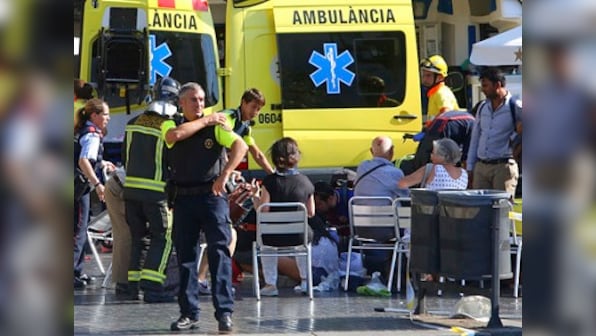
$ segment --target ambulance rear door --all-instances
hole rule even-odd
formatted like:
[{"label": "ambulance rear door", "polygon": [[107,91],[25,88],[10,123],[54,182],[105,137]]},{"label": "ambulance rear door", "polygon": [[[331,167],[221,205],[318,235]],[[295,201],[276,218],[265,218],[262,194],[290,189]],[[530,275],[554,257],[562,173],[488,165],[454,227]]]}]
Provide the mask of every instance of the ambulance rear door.
[{"label": "ambulance rear door", "polygon": [[303,153],[301,167],[353,167],[369,157],[370,140],[381,134],[391,136],[396,144],[396,158],[415,151],[414,143],[400,144],[404,132],[418,132],[421,128],[420,89],[414,25],[412,15],[411,3],[403,1],[378,1],[372,4],[360,5],[316,5],[301,7],[274,7],[274,14],[280,71],[282,126],[283,136],[289,136],[297,139]]},{"label": "ambulance rear door", "polygon": [[[275,31],[273,29],[273,22],[272,11],[264,5],[257,8],[253,8],[246,13],[243,23],[244,49],[245,47],[244,74],[245,82],[242,91],[249,88],[257,88],[265,95],[266,102],[258,116],[254,121],[253,133],[259,147],[265,152],[276,140],[282,138],[282,117],[278,54]],[[240,105],[241,93],[229,98],[235,103],[234,108]],[[260,168],[249,154],[249,169],[260,169]]]}]

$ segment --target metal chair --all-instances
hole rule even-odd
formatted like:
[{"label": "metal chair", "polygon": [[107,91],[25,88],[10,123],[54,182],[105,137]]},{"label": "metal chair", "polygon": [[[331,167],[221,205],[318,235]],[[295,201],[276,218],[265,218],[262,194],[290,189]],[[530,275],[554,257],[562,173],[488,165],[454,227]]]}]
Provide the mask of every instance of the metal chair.
[{"label": "metal chair", "polygon": [[[256,240],[253,244],[253,271],[254,289],[257,300],[260,300],[260,291],[258,265],[258,257],[269,256],[307,256],[307,287],[310,300],[313,300],[313,285],[312,262],[311,244],[308,240],[308,228],[307,211],[304,204],[297,202],[292,202],[280,203],[274,202],[260,205],[257,209],[256,214],[257,219]],[[282,235],[290,235],[296,234],[301,236],[301,241],[298,245],[276,246],[268,246],[263,244],[263,237],[267,238]]]},{"label": "metal chair", "polygon": [[89,223],[87,231],[87,235],[88,241],[94,257],[102,275],[106,275],[106,272],[99,255],[95,246],[96,241],[113,242],[112,233],[112,227],[109,216],[106,209],[99,214],[92,219]]},{"label": "metal chair", "polygon": [[[348,255],[351,255],[353,249],[362,250],[393,250],[389,276],[387,287],[390,292],[398,253],[405,253],[407,250],[403,248],[403,242],[400,237],[398,219],[393,200],[389,197],[372,197],[356,196],[351,198],[348,205],[350,228],[350,237],[348,247]],[[348,291],[350,264],[350,258],[348,258],[346,265],[346,279],[344,283],[344,290]]]},{"label": "metal chair", "polygon": [[404,253],[408,254],[409,252],[410,237],[411,221],[411,197],[398,197],[393,202],[393,206],[396,212],[398,228],[399,232],[404,229],[404,234],[400,240],[400,244],[398,249],[397,278],[397,284],[396,288],[398,292],[401,291],[402,257]]},{"label": "metal chair", "polygon": [[511,253],[516,255],[516,261],[514,279],[514,289],[513,296],[517,299],[519,292],[519,287],[521,264],[521,256],[522,252],[523,240],[521,234],[518,230],[522,227],[517,225],[522,223],[522,213],[512,211],[508,213],[511,220],[511,235],[510,237]]}]

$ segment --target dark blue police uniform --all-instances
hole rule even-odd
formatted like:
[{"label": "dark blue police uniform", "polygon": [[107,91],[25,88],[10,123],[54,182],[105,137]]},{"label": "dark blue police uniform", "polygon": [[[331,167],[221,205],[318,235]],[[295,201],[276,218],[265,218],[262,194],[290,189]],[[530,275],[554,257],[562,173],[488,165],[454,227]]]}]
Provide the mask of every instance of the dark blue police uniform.
[{"label": "dark blue police uniform", "polygon": [[206,236],[209,268],[211,275],[212,300],[215,308],[215,317],[218,321],[222,316],[233,312],[232,275],[231,257],[228,246],[231,240],[228,200],[226,195],[216,196],[211,191],[212,185],[225,166],[224,148],[216,139],[214,126],[204,128],[185,140],[176,143],[169,154],[169,164],[171,172],[171,182],[168,186],[169,192],[175,195],[174,206],[174,225],[173,234],[180,271],[180,288],[178,298],[181,315],[198,321],[199,311],[199,298],[198,285],[192,270],[196,265],[196,248],[201,229]]}]

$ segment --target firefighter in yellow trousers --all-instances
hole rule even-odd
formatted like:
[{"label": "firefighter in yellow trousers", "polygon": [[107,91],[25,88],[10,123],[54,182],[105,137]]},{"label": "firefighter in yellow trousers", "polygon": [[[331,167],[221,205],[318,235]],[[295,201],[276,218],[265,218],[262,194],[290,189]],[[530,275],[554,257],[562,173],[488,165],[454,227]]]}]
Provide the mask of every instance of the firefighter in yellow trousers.
[{"label": "firefighter in yellow trousers", "polygon": [[[128,290],[130,299],[138,299],[139,289],[143,289],[143,298],[145,302],[172,302],[175,295],[165,292],[164,283],[166,279],[165,273],[172,249],[172,214],[168,207],[165,189],[167,177],[167,147],[165,141],[165,133],[176,125],[172,122],[167,123],[177,111],[175,104],[181,85],[172,78],[166,77],[155,85],[155,101],[151,103],[144,113],[130,120],[127,125],[122,157],[126,172],[124,191],[126,218],[132,238],[130,262],[128,269]],[[147,223],[149,223],[150,244],[145,261],[141,265],[141,256],[143,248],[143,239],[147,233]]]}]

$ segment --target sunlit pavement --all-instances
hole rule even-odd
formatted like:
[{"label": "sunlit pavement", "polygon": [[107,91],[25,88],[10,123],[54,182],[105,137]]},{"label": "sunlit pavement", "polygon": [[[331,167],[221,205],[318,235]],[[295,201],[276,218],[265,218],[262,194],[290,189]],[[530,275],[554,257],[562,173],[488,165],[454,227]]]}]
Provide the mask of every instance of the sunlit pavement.
[{"label": "sunlit pavement", "polygon": [[[458,293],[445,293],[442,298],[432,294],[427,300],[427,307],[430,314],[422,317],[415,316],[412,322],[406,313],[394,312],[375,312],[375,308],[405,309],[405,294],[395,292],[391,298],[367,297],[341,291],[316,293],[313,301],[289,288],[280,288],[280,297],[265,297],[259,302],[255,299],[252,289],[252,279],[249,275],[237,290],[234,318],[235,335],[283,335],[287,334],[308,335],[462,335],[461,331],[451,331],[450,326],[459,326],[476,330],[476,335],[521,335],[522,298],[514,299],[509,289],[502,292],[500,303],[500,316],[505,328],[494,330],[484,329],[486,323],[469,320],[453,320],[447,318],[460,297]],[[93,259],[86,263],[85,272],[98,278],[84,290],[75,290],[74,325],[75,335],[158,335],[181,334],[169,331],[169,325],[179,317],[178,303],[148,304],[138,301],[123,301],[116,299],[113,288],[100,288],[103,278]],[[214,311],[210,296],[201,296],[200,328],[184,333],[195,334],[217,334],[217,322],[212,315]],[[108,265],[112,254],[102,254],[103,264]]]}]

